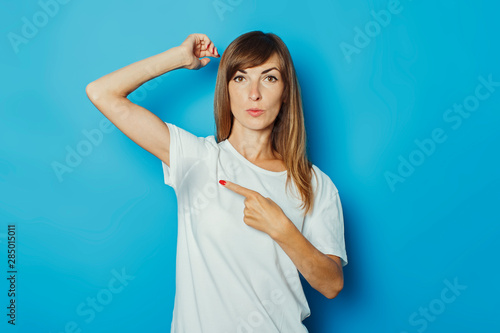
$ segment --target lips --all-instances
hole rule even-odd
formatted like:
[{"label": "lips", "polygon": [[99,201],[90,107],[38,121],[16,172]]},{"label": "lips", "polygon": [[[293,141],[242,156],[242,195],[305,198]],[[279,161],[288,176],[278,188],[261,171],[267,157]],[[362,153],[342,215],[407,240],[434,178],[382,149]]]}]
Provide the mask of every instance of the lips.
[{"label": "lips", "polygon": [[252,109],[247,109],[247,111],[251,116],[256,117],[261,115],[264,111],[261,109],[254,108]]}]

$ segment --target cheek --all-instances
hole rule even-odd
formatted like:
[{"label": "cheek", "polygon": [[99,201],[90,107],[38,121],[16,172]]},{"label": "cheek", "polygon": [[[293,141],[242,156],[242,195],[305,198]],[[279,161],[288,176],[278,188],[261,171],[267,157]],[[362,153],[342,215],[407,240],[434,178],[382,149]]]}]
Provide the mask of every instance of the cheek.
[{"label": "cheek", "polygon": [[236,89],[229,89],[229,99],[231,104],[238,104],[241,99],[241,92],[240,92]]},{"label": "cheek", "polygon": [[283,91],[282,91],[278,89],[270,92],[269,96],[273,103],[274,104],[281,104]]},{"label": "cheek", "polygon": [[282,86],[273,86],[268,88],[268,96],[271,97],[272,100],[279,100],[284,92],[284,87]]}]

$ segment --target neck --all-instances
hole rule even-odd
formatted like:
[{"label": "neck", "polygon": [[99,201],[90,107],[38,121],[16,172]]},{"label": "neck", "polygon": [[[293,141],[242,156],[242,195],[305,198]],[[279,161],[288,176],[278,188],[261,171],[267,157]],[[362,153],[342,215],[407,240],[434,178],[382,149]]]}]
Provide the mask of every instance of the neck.
[{"label": "neck", "polygon": [[272,149],[271,137],[272,127],[273,125],[267,128],[259,130],[254,130],[243,127],[236,122],[235,121],[230,135],[227,139],[236,150],[247,159],[251,161],[268,160],[279,159],[279,154]]}]

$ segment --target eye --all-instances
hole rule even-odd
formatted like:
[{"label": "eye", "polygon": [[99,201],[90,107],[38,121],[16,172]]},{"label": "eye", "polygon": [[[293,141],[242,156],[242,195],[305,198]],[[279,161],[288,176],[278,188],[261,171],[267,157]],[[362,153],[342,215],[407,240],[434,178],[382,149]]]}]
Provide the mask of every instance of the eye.
[{"label": "eye", "polygon": [[236,82],[241,82],[241,80],[237,80],[240,78],[243,79],[243,76],[239,75],[240,76],[236,76],[236,77],[232,79]]},{"label": "eye", "polygon": [[275,82],[279,80],[274,76],[270,76],[272,75],[268,76],[267,75],[266,79],[271,78],[274,80],[270,81],[271,82]]}]

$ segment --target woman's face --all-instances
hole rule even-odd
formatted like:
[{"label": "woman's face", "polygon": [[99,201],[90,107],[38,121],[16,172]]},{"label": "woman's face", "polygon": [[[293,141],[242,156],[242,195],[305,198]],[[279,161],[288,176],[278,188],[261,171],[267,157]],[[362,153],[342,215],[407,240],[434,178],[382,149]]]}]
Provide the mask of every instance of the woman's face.
[{"label": "woman's face", "polygon": [[[279,57],[275,54],[260,66],[238,70],[229,81],[228,86],[231,110],[234,116],[235,120],[245,127],[257,130],[266,128],[272,125],[280,110],[283,100],[284,84],[279,68]],[[249,109],[259,109],[263,112],[253,113],[246,111]]]}]

